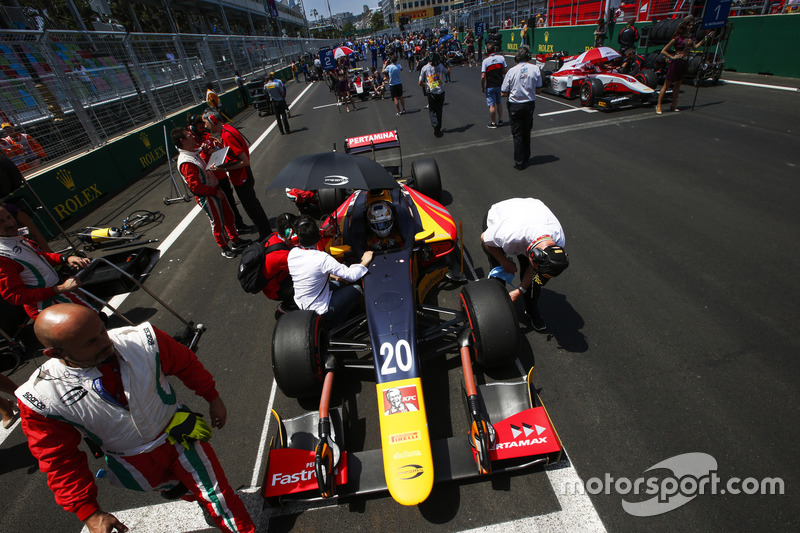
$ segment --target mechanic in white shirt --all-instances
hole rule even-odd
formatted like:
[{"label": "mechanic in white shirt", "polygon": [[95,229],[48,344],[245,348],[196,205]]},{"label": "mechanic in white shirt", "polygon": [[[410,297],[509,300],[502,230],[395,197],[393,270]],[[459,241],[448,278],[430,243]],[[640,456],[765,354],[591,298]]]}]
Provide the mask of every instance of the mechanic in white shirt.
[{"label": "mechanic in white shirt", "polygon": [[507,98],[507,104],[514,143],[514,167],[519,170],[524,169],[530,158],[530,141],[535,105],[536,96],[542,89],[542,77],[539,68],[534,64],[530,64],[531,55],[529,47],[524,45],[519,47],[515,55],[516,65],[506,73],[501,88],[501,95]]},{"label": "mechanic in white shirt", "polygon": [[349,266],[340,263],[329,254],[316,248],[320,238],[320,231],[315,219],[303,214],[295,223],[295,232],[298,236],[299,246],[292,249],[287,258],[289,272],[292,278],[294,291],[294,301],[301,310],[312,310],[325,317],[329,327],[334,327],[347,319],[361,296],[361,287],[357,285],[346,285],[330,280],[330,275],[349,282],[356,282],[368,273],[368,266],[373,256],[372,250],[363,253],[360,264]]},{"label": "mechanic in white shirt", "polygon": [[523,295],[527,314],[535,330],[541,332],[547,330],[538,308],[538,301],[543,285],[568,267],[569,261],[564,249],[565,239],[563,230],[558,220],[549,208],[540,200],[532,198],[514,198],[492,205],[487,214],[481,239],[481,243],[492,267],[502,266],[505,271],[513,274],[518,270],[509,256],[517,256],[520,268],[520,287],[511,291],[510,296],[513,302]]}]

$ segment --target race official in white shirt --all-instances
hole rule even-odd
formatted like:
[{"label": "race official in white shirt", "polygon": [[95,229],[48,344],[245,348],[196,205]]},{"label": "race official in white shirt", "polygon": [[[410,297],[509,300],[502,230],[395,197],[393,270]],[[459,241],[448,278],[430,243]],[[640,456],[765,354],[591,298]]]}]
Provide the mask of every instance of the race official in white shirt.
[{"label": "race official in white shirt", "polygon": [[319,227],[312,217],[305,215],[298,218],[295,224],[295,232],[298,236],[299,246],[292,249],[286,258],[294,289],[294,301],[301,310],[312,310],[325,317],[329,327],[334,327],[348,318],[350,313],[357,303],[361,294],[360,285],[344,285],[330,279],[331,275],[351,283],[357,281],[368,273],[368,266],[373,256],[372,250],[363,253],[360,264],[348,266],[340,263],[329,254],[316,248],[320,238]]},{"label": "race official in white shirt", "polygon": [[539,68],[534,64],[530,63],[531,55],[529,47],[524,45],[516,51],[515,59],[517,64],[506,73],[501,88],[501,94],[506,98],[514,144],[514,167],[519,170],[524,169],[531,157],[530,142],[536,96],[541,91],[542,85],[542,77]]}]

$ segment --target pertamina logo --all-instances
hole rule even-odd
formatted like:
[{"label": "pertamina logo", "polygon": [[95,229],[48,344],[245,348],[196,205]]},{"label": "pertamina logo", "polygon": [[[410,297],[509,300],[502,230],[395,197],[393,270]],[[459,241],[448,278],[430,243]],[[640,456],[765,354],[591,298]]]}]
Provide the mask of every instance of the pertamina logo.
[{"label": "pertamina logo", "polygon": [[415,465],[411,464],[400,467],[397,470],[397,478],[401,480],[411,480],[416,478],[420,476],[424,473],[424,468],[420,465]]},{"label": "pertamina logo", "polygon": [[511,432],[514,440],[507,442],[501,442],[496,444],[495,449],[501,449],[525,446],[529,446],[535,444],[543,444],[547,442],[547,437],[536,437],[530,438],[535,431],[537,436],[541,435],[547,429],[536,424],[530,425],[526,423],[522,423],[520,427],[513,424],[510,425]]},{"label": "pertamina logo", "polygon": [[75,190],[75,183],[73,178],[71,172],[65,169],[61,169],[56,172],[56,179],[65,187],[71,191]]}]

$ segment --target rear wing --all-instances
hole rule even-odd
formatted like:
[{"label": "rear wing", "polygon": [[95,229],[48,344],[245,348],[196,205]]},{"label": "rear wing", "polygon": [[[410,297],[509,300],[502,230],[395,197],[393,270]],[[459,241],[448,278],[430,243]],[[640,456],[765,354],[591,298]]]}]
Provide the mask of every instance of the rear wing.
[{"label": "rear wing", "polygon": [[382,132],[353,137],[345,139],[345,153],[357,154],[375,150],[380,150],[400,147],[399,139],[396,130]]}]

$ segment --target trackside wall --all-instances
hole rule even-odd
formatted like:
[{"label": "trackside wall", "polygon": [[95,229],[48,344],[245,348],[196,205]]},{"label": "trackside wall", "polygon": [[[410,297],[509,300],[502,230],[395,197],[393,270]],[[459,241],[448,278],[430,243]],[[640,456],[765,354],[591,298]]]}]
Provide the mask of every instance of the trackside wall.
[{"label": "trackside wall", "polygon": [[[27,178],[46,206],[59,222],[90,211],[99,206],[102,198],[124,189],[128,184],[139,179],[166,161],[167,153],[164,132],[164,126],[168,134],[173,128],[187,125],[187,118],[194,114],[200,114],[208,107],[203,103],[182,110],[164,119],[109,142],[105,145]],[[221,105],[227,115],[231,118],[246,108],[238,88],[220,95]],[[286,80],[291,79],[291,68],[285,68],[275,72],[276,77]],[[46,217],[40,217],[39,221],[47,232],[55,235],[56,229],[51,227]],[[22,194],[32,206],[37,205],[23,190]],[[177,150],[170,145],[168,154],[174,158]]]}]

